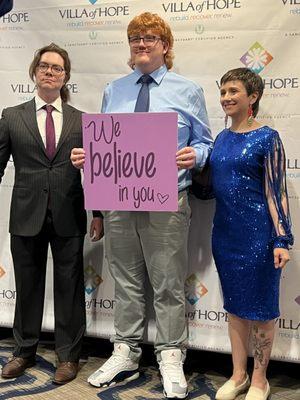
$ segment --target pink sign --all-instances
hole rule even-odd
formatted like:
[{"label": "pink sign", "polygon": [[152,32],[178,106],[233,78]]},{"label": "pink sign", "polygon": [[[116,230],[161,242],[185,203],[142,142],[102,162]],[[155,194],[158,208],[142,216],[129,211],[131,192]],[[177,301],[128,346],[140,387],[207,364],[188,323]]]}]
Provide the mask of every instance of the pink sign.
[{"label": "pink sign", "polygon": [[178,211],[178,173],[176,163],[177,139],[177,113],[173,112],[159,113],[83,114],[83,143],[86,154],[84,169],[85,208],[91,210],[123,210],[146,211]]}]

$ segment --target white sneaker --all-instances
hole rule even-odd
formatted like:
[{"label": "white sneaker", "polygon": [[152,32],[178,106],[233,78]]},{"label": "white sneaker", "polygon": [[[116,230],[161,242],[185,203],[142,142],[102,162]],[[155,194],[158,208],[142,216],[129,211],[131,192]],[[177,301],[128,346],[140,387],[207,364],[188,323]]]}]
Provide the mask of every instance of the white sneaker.
[{"label": "white sneaker", "polygon": [[129,346],[123,343],[114,343],[114,350],[111,357],[96,371],[88,377],[88,382],[92,385],[98,387],[104,387],[111,386],[121,381],[130,381],[135,379],[139,377],[138,364],[129,358],[130,350]]},{"label": "white sneaker", "polygon": [[167,398],[177,398],[182,399],[186,398],[188,394],[187,383],[184,375],[183,368],[182,353],[180,349],[161,350],[161,360],[159,363],[159,367],[162,379],[162,383],[164,388],[164,396]]}]

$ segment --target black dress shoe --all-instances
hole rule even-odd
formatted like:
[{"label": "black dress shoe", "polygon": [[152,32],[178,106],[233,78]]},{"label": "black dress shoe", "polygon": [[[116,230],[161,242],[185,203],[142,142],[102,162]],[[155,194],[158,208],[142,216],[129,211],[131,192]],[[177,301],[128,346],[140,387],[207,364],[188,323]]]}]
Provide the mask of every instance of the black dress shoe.
[{"label": "black dress shoe", "polygon": [[35,365],[35,359],[34,357],[26,358],[18,357],[14,357],[6,363],[2,370],[1,376],[6,379],[15,378],[20,376],[24,373],[26,369],[31,367]]}]

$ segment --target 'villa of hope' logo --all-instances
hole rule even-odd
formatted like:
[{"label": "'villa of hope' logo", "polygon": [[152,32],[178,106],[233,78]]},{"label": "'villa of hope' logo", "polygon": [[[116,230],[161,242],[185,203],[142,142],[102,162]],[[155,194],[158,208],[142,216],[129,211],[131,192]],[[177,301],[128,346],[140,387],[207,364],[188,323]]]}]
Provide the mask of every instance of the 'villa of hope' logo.
[{"label": "'villa of hope' logo", "polygon": [[89,38],[92,40],[98,39],[97,38],[98,35],[96,31],[90,31],[89,34]]},{"label": "'villa of hope' logo", "polygon": [[273,59],[272,55],[265,50],[261,45],[260,43],[256,42],[250,47],[250,48],[240,59],[241,62],[248,68],[257,73],[260,73]]},{"label": "'villa of hope' logo", "polygon": [[97,273],[94,268],[94,267],[89,264],[85,269],[85,280],[84,284],[85,288],[85,292],[89,295],[103,282],[103,279]]},{"label": "'villa of hope' logo", "polygon": [[93,5],[99,0],[89,0],[89,2]]},{"label": "'villa of hope' logo", "polygon": [[201,283],[200,278],[198,273],[196,273],[188,277],[185,283],[185,293],[187,301],[192,305],[196,304],[200,299],[202,297],[208,292],[208,289]]},{"label": "'villa of hope' logo", "polygon": [[197,26],[196,24],[195,30],[196,34],[200,34],[199,35],[203,33],[205,29],[204,26],[205,25],[198,24]]}]

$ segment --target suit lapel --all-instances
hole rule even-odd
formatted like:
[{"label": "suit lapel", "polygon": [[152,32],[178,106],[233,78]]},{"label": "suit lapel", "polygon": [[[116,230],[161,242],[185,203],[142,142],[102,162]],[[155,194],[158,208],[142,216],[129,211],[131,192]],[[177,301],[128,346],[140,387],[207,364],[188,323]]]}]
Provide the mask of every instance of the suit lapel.
[{"label": "suit lapel", "polygon": [[71,131],[73,123],[72,113],[73,115],[74,110],[65,103],[62,104],[63,116],[63,122],[62,131],[56,149],[56,153],[58,152],[63,143],[66,139]]},{"label": "suit lapel", "polygon": [[44,144],[38,127],[36,115],[36,108],[35,101],[33,98],[32,100],[24,104],[24,107],[21,113],[22,118],[30,133],[38,143],[46,156],[47,156],[46,153]]},{"label": "suit lapel", "polygon": [[[34,99],[24,104],[24,107],[21,113],[23,119],[29,131],[38,143],[40,146],[43,152],[47,158],[46,150],[38,127],[36,115],[36,108],[35,101]],[[58,143],[56,147],[56,151],[53,159],[55,158],[57,153],[71,131],[73,124],[73,120],[72,115],[73,117],[74,110],[65,103],[62,104],[63,118],[63,122],[62,131]]]}]

